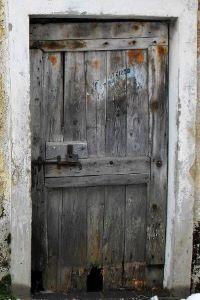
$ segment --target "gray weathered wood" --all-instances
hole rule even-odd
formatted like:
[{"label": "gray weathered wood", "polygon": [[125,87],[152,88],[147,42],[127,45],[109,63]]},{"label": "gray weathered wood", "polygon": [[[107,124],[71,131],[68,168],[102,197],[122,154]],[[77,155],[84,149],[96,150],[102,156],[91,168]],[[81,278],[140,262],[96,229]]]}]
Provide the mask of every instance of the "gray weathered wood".
[{"label": "gray weathered wood", "polygon": [[124,265],[124,286],[128,288],[136,288],[136,281],[145,281],[145,270],[146,248],[145,249],[146,241],[146,226],[147,194],[147,185],[132,185],[126,187],[126,198],[125,221],[125,242]]},{"label": "gray weathered wood", "polygon": [[100,268],[102,268],[103,264],[102,257],[103,235],[104,213],[105,190],[104,186],[100,187],[95,187],[87,188],[87,265],[89,269],[93,266]]},{"label": "gray weathered wood", "polygon": [[[39,168],[32,166],[32,188],[31,192],[32,200],[32,251],[34,254],[32,257],[32,271],[43,271],[45,266],[46,258],[46,242],[45,207],[44,184],[44,168]],[[42,108],[43,98],[43,55],[42,51],[38,50],[31,50],[30,54],[31,94],[30,92],[31,98],[30,104],[31,116],[31,133],[32,131],[31,140],[32,148],[31,159],[34,160],[40,156],[44,159],[45,155],[44,140],[44,129],[42,126],[42,120],[43,112]]]},{"label": "gray weathered wood", "polygon": [[150,179],[150,178],[149,174],[144,174],[140,173],[142,174],[116,174],[110,175],[104,174],[106,175],[92,176],[84,176],[82,177],[72,176],[48,178],[45,179],[45,186],[48,187],[52,188],[65,187],[78,187],[91,186],[112,185],[129,185],[134,184],[147,183]]},{"label": "gray weathered wood", "polygon": [[46,160],[54,160],[58,157],[56,156],[61,156],[62,159],[65,159],[68,152],[67,153],[69,144],[70,145],[73,145],[73,152],[74,154],[78,154],[78,158],[87,158],[88,156],[88,151],[87,142],[71,141],[67,141],[69,142],[47,142],[46,145]]},{"label": "gray weathered wood", "polygon": [[85,98],[85,81],[84,58],[84,53],[75,53],[69,52],[65,54],[65,80],[64,109],[65,122],[64,123],[64,140],[69,141],[73,140],[84,141],[86,140],[86,116],[85,109],[86,111]]},{"label": "gray weathered wood", "polygon": [[93,51],[114,50],[119,49],[117,50],[134,49],[145,49],[149,47],[157,44],[163,46],[167,45],[167,40],[160,39],[159,37],[154,37],[150,38],[145,38],[113,39],[108,39],[86,40],[70,40],[48,41],[37,41],[31,43],[31,49],[40,49],[46,52],[53,51],[57,52],[66,51],[72,51],[76,52],[81,51]]},{"label": "gray weathered wood", "polygon": [[47,230],[48,252],[47,263],[44,275],[44,288],[50,290],[55,291],[59,288],[60,278],[60,246],[59,248],[61,237],[61,223],[62,201],[62,189],[49,189],[46,196],[48,200],[47,203]]},{"label": "gray weathered wood", "polygon": [[127,68],[131,71],[127,75],[127,155],[148,155],[149,149],[148,130],[149,122],[149,118],[148,89],[148,85],[147,78],[148,80],[147,63],[147,54],[145,50],[130,50],[126,52]]},{"label": "gray weathered wood", "polygon": [[45,177],[54,177],[77,176],[85,176],[106,175],[119,174],[123,175],[128,174],[150,174],[150,159],[147,157],[138,157],[134,158],[130,157],[121,158],[109,157],[104,158],[100,158],[80,159],[79,161],[82,165],[82,169],[78,166],[61,166],[57,167],[56,160],[54,160],[55,164],[46,165],[45,172]]},{"label": "gray weathered wood", "polygon": [[[113,289],[121,287],[139,289],[156,285],[161,285],[163,273],[166,219],[167,148],[167,46],[167,38],[168,25],[161,22],[126,22],[92,22],[68,24],[63,23],[31,25],[31,36],[36,48],[42,46],[46,53],[36,49],[31,50],[31,75],[32,151],[32,159],[37,160],[38,156],[48,163],[43,170],[43,165],[33,166],[33,184],[32,188],[33,210],[33,268],[43,272],[45,289],[66,292],[71,289],[86,291],[87,277],[93,265],[103,269],[104,289]],[[78,154],[82,169],[77,166],[57,166],[56,158],[59,154],[64,161],[67,153],[67,147],[71,143],[74,147],[74,153]],[[48,261],[42,253],[46,253]],[[43,245],[48,245],[48,250]]]},{"label": "gray weathered wood", "polygon": [[44,75],[43,83],[44,81],[43,90],[43,116],[41,116],[43,121],[42,127],[45,128],[45,135],[46,141],[63,141],[63,134],[62,130],[63,118],[63,76],[62,57],[60,53],[44,53]]},{"label": "gray weathered wood", "polygon": [[78,39],[92,39],[115,38],[142,38],[153,37],[151,38],[159,37],[163,40],[168,40],[168,27],[167,23],[163,22],[145,22],[127,21],[118,21],[110,22],[106,21],[102,22],[79,22],[75,23],[67,22],[62,22],[57,23],[53,22],[49,22],[45,24],[30,24],[30,38],[32,41],[45,40],[53,41],[55,40]]},{"label": "gray weathered wood", "polygon": [[168,47],[151,47],[148,52],[149,56],[149,78],[150,112],[151,119],[150,128],[150,137],[152,142],[152,146],[150,150],[151,160],[151,180],[149,184],[147,219],[147,260],[149,264],[163,264],[165,257],[165,247],[167,203],[167,163],[168,119],[168,93],[167,88],[168,74],[167,70],[168,60]]},{"label": "gray weathered wood", "polygon": [[126,155],[127,128],[126,124],[127,112],[126,81],[126,72],[124,72],[124,68],[126,71],[125,51],[107,51],[107,91],[106,114],[106,156],[120,156],[122,157]]},{"label": "gray weathered wood", "polygon": [[105,189],[105,205],[104,226],[103,249],[103,266],[104,270],[103,274],[104,278],[104,289],[114,288],[118,288],[122,286],[123,263],[124,255],[124,243],[125,209],[125,199],[126,191],[125,186],[106,186]]},{"label": "gray weathered wood", "polygon": [[63,189],[63,201],[62,224],[61,259],[61,282],[62,290],[66,291],[69,289],[74,289],[79,290],[86,289],[86,269],[87,247],[87,224],[86,205],[86,201],[87,189],[85,188],[79,189],[73,188]]},{"label": "gray weathered wood", "polygon": [[105,156],[105,137],[106,109],[106,78],[107,74],[106,65],[106,52],[89,52],[85,54],[86,72],[86,107],[87,129],[87,137],[89,156]]}]

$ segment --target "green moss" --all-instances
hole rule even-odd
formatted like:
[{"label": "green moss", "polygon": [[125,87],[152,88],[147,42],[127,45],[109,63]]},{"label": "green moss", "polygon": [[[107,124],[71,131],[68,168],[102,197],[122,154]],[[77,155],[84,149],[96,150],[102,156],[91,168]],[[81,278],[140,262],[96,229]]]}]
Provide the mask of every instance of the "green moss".
[{"label": "green moss", "polygon": [[3,277],[1,281],[0,282],[0,300],[6,300],[10,299],[11,300],[15,300],[16,298],[12,295],[11,290],[11,279],[10,275],[6,275],[8,276]]}]

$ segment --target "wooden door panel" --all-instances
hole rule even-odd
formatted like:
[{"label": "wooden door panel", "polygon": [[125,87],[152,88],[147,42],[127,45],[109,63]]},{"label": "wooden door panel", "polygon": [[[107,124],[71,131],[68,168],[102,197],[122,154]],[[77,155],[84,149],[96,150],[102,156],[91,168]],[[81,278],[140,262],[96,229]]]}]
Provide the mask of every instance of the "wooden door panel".
[{"label": "wooden door panel", "polygon": [[[32,166],[33,234],[33,270],[43,272],[43,287],[54,291],[86,290],[95,271],[102,279],[103,289],[131,288],[136,289],[162,285],[165,247],[167,175],[167,129],[168,125],[167,74],[168,47],[167,26],[160,23],[117,22],[93,23],[87,22],[83,31],[83,24],[79,23],[73,28],[65,24],[56,24],[54,38],[49,30],[52,26],[39,26],[44,34],[43,38],[35,25],[31,29],[32,38],[31,63]],[[68,148],[73,146],[73,164],[69,164]],[[44,33],[44,27],[48,33]]]},{"label": "wooden door panel", "polygon": [[65,52],[64,67],[64,75],[65,73],[64,82],[64,141],[86,141],[86,116],[85,111],[86,111],[85,88],[85,79],[84,52],[79,53]]},{"label": "wooden door panel", "polygon": [[126,156],[126,134],[127,126],[126,128],[127,108],[126,85],[126,72],[123,71],[126,70],[126,60],[124,51],[107,51],[107,91],[106,114],[106,131],[105,135],[106,143],[106,156],[117,156],[121,157]]},{"label": "wooden door panel", "polygon": [[127,74],[127,155],[137,156],[148,155],[149,151],[149,139],[148,135],[149,121],[149,114],[148,91],[148,67],[147,60],[148,58],[146,50],[126,50],[127,69],[130,71]]},{"label": "wooden door panel", "polygon": [[149,84],[150,118],[150,124],[149,128],[151,144],[150,152],[151,162],[151,179],[149,185],[147,216],[147,241],[146,245],[147,257],[147,262],[152,265],[164,264],[165,254],[166,219],[167,215],[166,213],[167,177],[167,157],[168,135],[168,103],[167,99],[168,91],[168,47],[150,47],[148,51],[149,57]]},{"label": "wooden door panel", "polygon": [[86,124],[87,132],[87,136],[88,148],[89,156],[94,156],[96,157],[105,156],[105,139],[106,111],[106,107],[107,79],[107,55],[105,51],[99,52],[85,52],[86,89],[86,112],[87,126]]}]

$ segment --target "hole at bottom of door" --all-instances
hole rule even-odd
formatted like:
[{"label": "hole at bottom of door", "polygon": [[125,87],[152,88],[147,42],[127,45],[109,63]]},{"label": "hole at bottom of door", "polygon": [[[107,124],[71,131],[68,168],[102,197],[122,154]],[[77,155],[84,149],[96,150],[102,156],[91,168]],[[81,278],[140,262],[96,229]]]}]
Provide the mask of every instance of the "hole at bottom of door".
[{"label": "hole at bottom of door", "polygon": [[39,292],[44,291],[43,284],[43,276],[41,271],[32,271],[31,276],[31,291],[33,294]]},{"label": "hole at bottom of door", "polygon": [[103,290],[103,282],[102,269],[95,266],[93,266],[90,271],[89,275],[87,277],[87,291],[90,292],[98,292]]}]

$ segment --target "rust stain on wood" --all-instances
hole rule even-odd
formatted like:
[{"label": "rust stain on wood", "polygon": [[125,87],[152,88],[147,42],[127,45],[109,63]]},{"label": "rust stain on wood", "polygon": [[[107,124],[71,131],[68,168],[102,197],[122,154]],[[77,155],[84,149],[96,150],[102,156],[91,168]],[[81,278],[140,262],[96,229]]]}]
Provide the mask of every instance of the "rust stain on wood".
[{"label": "rust stain on wood", "polygon": [[134,279],[132,281],[132,288],[138,291],[139,291],[143,290],[146,286],[146,280],[142,280]]},{"label": "rust stain on wood", "polygon": [[132,28],[134,31],[138,31],[139,29],[139,25],[135,24],[133,24]]},{"label": "rust stain on wood", "polygon": [[97,60],[93,60],[91,63],[91,66],[97,70],[100,68],[100,61],[96,59]]},{"label": "rust stain on wood", "polygon": [[159,104],[157,100],[155,100],[151,102],[150,107],[152,112],[156,112],[158,109],[158,105],[159,107],[158,103]]},{"label": "rust stain on wood", "polygon": [[167,48],[162,46],[158,46],[157,49],[158,55],[161,59],[162,58],[167,54]]},{"label": "rust stain on wood", "polygon": [[62,49],[67,47],[72,50],[77,49],[83,48],[87,45],[85,41],[75,40],[67,40],[65,41],[49,41],[42,43],[42,45],[39,41],[39,46],[40,48],[40,43],[42,46],[42,47],[50,50],[55,49],[62,50]]},{"label": "rust stain on wood", "polygon": [[139,64],[142,64],[144,60],[144,56],[143,55],[142,50],[130,50],[129,49],[128,54],[129,63],[132,64],[135,62]]},{"label": "rust stain on wood", "polygon": [[50,55],[48,58],[50,62],[54,65],[57,63],[57,57],[54,55]]}]

